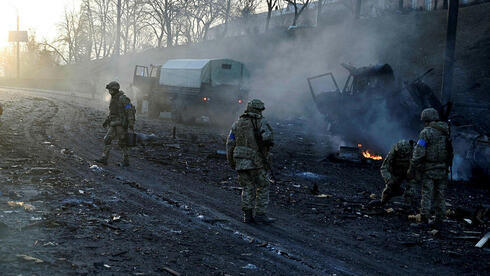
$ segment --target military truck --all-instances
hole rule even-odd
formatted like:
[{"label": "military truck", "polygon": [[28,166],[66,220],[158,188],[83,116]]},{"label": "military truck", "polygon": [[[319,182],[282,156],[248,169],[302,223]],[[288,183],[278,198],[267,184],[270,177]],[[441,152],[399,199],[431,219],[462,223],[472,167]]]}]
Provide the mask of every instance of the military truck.
[{"label": "military truck", "polygon": [[390,137],[414,137],[420,127],[420,112],[426,107],[434,107],[442,113],[444,109],[439,100],[434,94],[431,88],[422,82],[422,78],[433,70],[429,70],[420,77],[404,85],[396,80],[392,67],[388,64],[360,67],[356,67],[349,64],[341,64],[349,73],[341,90],[338,85],[337,80],[331,72],[307,78],[311,95],[318,109],[325,117],[332,132],[340,135],[351,142],[366,144],[379,152],[387,152],[386,146],[395,141],[385,141]]},{"label": "military truck", "polygon": [[229,122],[236,119],[237,114],[244,106],[248,97],[248,86],[249,73],[243,63],[230,59],[172,59],[161,65],[152,65],[148,67],[139,65],[135,66],[132,88],[137,100],[137,111],[141,113],[143,100],[148,100],[148,115],[152,118],[158,117],[161,112],[170,112],[173,120],[186,123],[194,122],[198,117],[207,116],[211,122]]}]

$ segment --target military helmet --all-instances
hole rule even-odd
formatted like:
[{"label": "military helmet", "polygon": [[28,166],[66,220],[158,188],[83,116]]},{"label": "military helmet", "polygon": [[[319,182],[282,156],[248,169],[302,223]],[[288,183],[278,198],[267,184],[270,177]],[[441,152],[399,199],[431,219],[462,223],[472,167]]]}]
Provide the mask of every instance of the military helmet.
[{"label": "military helmet", "polygon": [[439,120],[439,114],[437,110],[433,108],[427,108],[423,110],[421,114],[421,120],[426,122],[437,121]]},{"label": "military helmet", "polygon": [[111,81],[110,83],[106,85],[106,89],[111,90],[119,90],[120,88],[120,86],[118,82],[116,81]]},{"label": "military helmet", "polygon": [[261,100],[257,99],[254,99],[249,102],[248,101],[247,107],[247,111],[251,111],[255,110],[262,111],[265,109],[264,104]]},{"label": "military helmet", "polygon": [[412,152],[414,144],[414,141],[412,140],[405,140],[403,139],[399,141],[398,142],[396,145],[396,149],[403,155],[409,154]]}]

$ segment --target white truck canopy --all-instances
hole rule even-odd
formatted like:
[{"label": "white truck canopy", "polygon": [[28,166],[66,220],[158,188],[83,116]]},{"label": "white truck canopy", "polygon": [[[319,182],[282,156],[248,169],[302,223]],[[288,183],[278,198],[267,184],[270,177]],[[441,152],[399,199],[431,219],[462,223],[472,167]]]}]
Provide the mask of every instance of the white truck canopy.
[{"label": "white truck canopy", "polygon": [[243,64],[240,62],[229,59],[170,59],[161,68],[159,84],[169,86],[191,88],[200,88],[203,83],[213,86],[226,85],[234,85],[241,86],[243,78],[248,76]]}]

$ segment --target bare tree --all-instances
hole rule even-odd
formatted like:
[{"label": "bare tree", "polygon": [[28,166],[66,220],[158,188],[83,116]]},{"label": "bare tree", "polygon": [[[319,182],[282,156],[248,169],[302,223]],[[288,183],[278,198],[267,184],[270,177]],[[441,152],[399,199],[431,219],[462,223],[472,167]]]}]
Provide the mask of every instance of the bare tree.
[{"label": "bare tree", "polygon": [[117,0],[116,5],[117,14],[116,15],[116,26],[115,43],[113,55],[119,56],[120,54],[120,48],[121,28],[121,0]]},{"label": "bare tree", "polygon": [[65,9],[64,18],[62,22],[58,26],[58,30],[59,34],[57,42],[62,44],[62,46],[66,49],[67,55],[67,59],[69,63],[74,62],[78,62],[84,59],[90,59],[90,42],[88,38],[88,35],[85,30],[86,30],[87,19],[82,12],[74,10],[69,11]]},{"label": "bare tree", "polygon": [[187,29],[185,32],[188,42],[204,40],[207,38],[208,32],[212,24],[218,22],[226,9],[226,4],[221,0],[193,0],[190,4],[185,14],[185,18],[188,22]]},{"label": "bare tree", "polygon": [[290,5],[292,5],[294,9],[294,17],[293,21],[292,26],[296,26],[297,21],[299,17],[302,13],[308,6],[310,2],[310,0],[283,0],[286,2]]},{"label": "bare tree", "polygon": [[150,9],[147,13],[154,22],[158,24],[158,26],[149,25],[157,37],[158,43],[158,47],[162,47],[163,36],[166,35],[166,41],[167,47],[173,46],[174,42],[174,32],[176,28],[174,25],[181,11],[184,10],[189,2],[189,0],[147,0],[146,2]]},{"label": "bare tree", "polygon": [[278,2],[278,0],[266,0],[267,8],[268,9],[267,12],[266,25],[265,30],[267,31],[269,29],[270,21],[273,9],[277,6]]}]

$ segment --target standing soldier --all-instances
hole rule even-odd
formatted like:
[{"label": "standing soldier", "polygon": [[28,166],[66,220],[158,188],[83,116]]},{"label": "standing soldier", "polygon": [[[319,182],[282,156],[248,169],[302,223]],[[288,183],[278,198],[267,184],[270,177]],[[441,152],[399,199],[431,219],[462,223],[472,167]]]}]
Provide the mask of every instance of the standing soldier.
[{"label": "standing soldier", "polygon": [[448,178],[448,168],[452,165],[453,151],[450,136],[449,126],[447,122],[439,121],[439,113],[433,108],[427,108],[422,111],[421,118],[425,125],[424,129],[420,132],[418,141],[413,153],[408,174],[420,178],[422,185],[422,194],[420,214],[419,217],[422,222],[427,223],[430,215],[431,207],[433,207],[435,214],[435,224],[441,223],[445,215],[445,190],[447,186]]},{"label": "standing soldier", "polygon": [[129,166],[129,159],[127,143],[128,128],[134,133],[135,115],[134,107],[131,103],[129,98],[120,90],[119,82],[113,81],[106,85],[106,89],[110,92],[111,98],[109,108],[109,114],[103,124],[104,129],[105,128],[109,127],[107,133],[104,138],[104,149],[102,157],[94,161],[107,165],[108,160],[111,149],[111,144],[113,139],[117,139],[123,154],[123,162],[119,164],[122,166]]},{"label": "standing soldier", "polygon": [[[383,205],[387,203],[392,197],[399,196],[403,194],[405,205],[409,207],[415,207],[415,203],[414,199],[416,184],[415,179],[407,177],[407,171],[409,167],[414,145],[414,140],[401,140],[394,144],[384,160],[380,169],[381,174],[386,184],[381,196],[381,200],[371,202],[370,205],[378,204]],[[404,193],[401,185],[403,181],[406,181],[406,188]]]},{"label": "standing soldier", "polygon": [[233,125],[226,143],[227,151],[227,159],[233,169],[237,170],[239,183],[243,189],[241,197],[242,201],[243,218],[243,222],[248,223],[256,222],[267,224],[271,223],[275,220],[270,218],[266,215],[266,210],[269,200],[269,180],[267,176],[267,168],[269,168],[268,159],[269,150],[273,145],[273,135],[271,126],[265,120],[262,115],[262,112],[265,108],[263,102],[255,98],[247,104],[246,110]]}]

